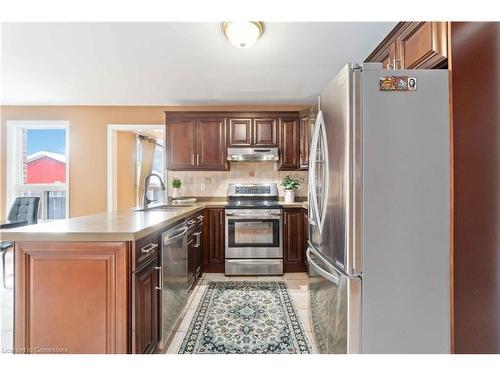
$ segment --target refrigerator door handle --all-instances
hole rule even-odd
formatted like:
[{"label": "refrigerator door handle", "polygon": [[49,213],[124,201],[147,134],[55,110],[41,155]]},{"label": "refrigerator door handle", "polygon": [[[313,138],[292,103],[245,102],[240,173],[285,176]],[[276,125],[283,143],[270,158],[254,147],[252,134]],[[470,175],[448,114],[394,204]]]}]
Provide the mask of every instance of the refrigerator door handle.
[{"label": "refrigerator door handle", "polygon": [[311,254],[312,252],[310,246],[307,250],[306,255],[308,263],[316,272],[326,279],[330,281],[336,285],[339,285],[340,280],[338,276],[331,273],[330,273],[322,268],[312,259]]},{"label": "refrigerator door handle", "polygon": [[[309,173],[308,180],[310,200],[309,217],[310,217],[309,221],[312,225],[317,226],[319,218],[317,214],[317,203],[316,188],[314,185],[316,177],[315,171],[315,167],[317,156],[317,143],[319,139],[319,126],[320,128],[319,116],[321,116],[321,110],[317,115],[311,143],[309,163]],[[314,224],[311,223],[314,222]]]}]

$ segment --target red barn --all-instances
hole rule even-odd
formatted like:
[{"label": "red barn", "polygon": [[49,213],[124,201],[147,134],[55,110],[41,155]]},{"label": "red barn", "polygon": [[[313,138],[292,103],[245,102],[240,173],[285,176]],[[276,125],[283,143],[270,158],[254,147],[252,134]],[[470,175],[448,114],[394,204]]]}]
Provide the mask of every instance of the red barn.
[{"label": "red barn", "polygon": [[66,156],[63,154],[54,153],[45,151],[40,151],[27,156],[27,179],[26,183],[31,184],[48,184],[57,182],[64,183],[66,182]]}]

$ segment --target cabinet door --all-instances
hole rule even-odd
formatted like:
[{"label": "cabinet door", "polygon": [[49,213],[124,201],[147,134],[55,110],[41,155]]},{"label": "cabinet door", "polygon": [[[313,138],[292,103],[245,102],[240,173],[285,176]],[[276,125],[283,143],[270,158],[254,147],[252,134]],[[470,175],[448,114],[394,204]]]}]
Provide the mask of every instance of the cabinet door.
[{"label": "cabinet door", "polygon": [[195,135],[196,127],[196,120],[192,118],[188,118],[184,119],[177,119],[167,120],[166,138],[167,154],[167,169],[172,170],[191,170],[196,169],[195,159],[196,155],[196,139]]},{"label": "cabinet door", "polygon": [[16,242],[14,254],[15,296],[14,347],[28,350],[36,348],[64,348],[69,354],[103,354],[107,353],[124,354],[128,353],[129,335],[128,309],[129,303],[129,246],[124,242],[32,242]]},{"label": "cabinet door", "polygon": [[256,146],[277,147],[277,118],[254,118],[254,129],[253,144]]},{"label": "cabinet door", "polygon": [[302,208],[287,208],[283,210],[283,254],[284,272],[301,272],[306,270],[305,261],[305,256],[304,239],[305,235],[304,222],[304,213]]},{"label": "cabinet door", "polygon": [[314,124],[314,120],[308,116],[305,116],[300,118],[300,127],[299,132],[300,138],[299,147],[299,157],[300,169],[304,170],[308,169],[309,160],[310,140],[311,142],[312,129]]},{"label": "cabinet door", "polygon": [[157,288],[159,285],[159,267],[157,267],[157,258],[139,271],[134,274],[135,286],[135,353],[150,353],[155,350],[158,340],[158,332],[159,328],[158,315],[158,307],[159,291]]},{"label": "cabinet door", "polygon": [[401,67],[401,61],[399,61],[396,57],[396,43],[397,42],[393,41],[381,52],[381,54],[378,59],[379,62],[382,62],[384,70],[385,69],[397,69]]},{"label": "cabinet door", "polygon": [[209,170],[228,170],[228,166],[226,158],[226,133],[225,118],[198,118],[196,128],[197,136],[197,149],[196,164],[198,169]]},{"label": "cabinet door", "polygon": [[447,61],[447,27],[446,22],[412,22],[409,26],[404,29],[400,35],[396,38],[396,42],[401,68],[406,69],[414,69],[418,68],[425,69],[438,67]]},{"label": "cabinet door", "polygon": [[280,163],[279,170],[295,170],[299,169],[299,118],[282,118],[280,121],[279,143],[280,159]]},{"label": "cabinet door", "polygon": [[228,146],[232,147],[236,146],[245,146],[247,147],[252,146],[252,136],[253,120],[249,118],[229,118],[229,123]]},{"label": "cabinet door", "polygon": [[225,252],[225,247],[224,208],[208,208],[205,217],[204,231],[203,266],[204,272],[224,272]]}]

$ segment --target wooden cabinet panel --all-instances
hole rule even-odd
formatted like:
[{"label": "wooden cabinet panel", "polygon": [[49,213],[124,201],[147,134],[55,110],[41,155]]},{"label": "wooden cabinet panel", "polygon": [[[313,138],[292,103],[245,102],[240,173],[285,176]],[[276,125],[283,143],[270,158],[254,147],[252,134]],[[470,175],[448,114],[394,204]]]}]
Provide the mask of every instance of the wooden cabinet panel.
[{"label": "wooden cabinet panel", "polygon": [[309,224],[308,211],[307,209],[303,209],[303,227],[304,231],[303,242],[303,254],[304,266],[307,272],[308,267],[308,263],[306,255],[307,247],[308,249],[309,229]]},{"label": "wooden cabinet panel", "polygon": [[309,155],[311,138],[314,125],[315,118],[308,115],[300,118],[300,125],[299,134],[300,138],[299,145],[299,167],[303,170],[307,170],[309,165]]},{"label": "wooden cabinet panel", "polygon": [[253,144],[257,147],[262,146],[273,147],[277,147],[277,118],[254,118],[254,131]]},{"label": "wooden cabinet panel", "polygon": [[247,147],[252,146],[252,139],[253,119],[249,118],[230,118],[229,123],[228,146],[232,147],[243,146]]},{"label": "wooden cabinet panel", "polygon": [[195,132],[196,128],[196,120],[192,118],[188,118],[184,119],[167,120],[166,133],[167,163],[167,169],[172,170],[190,170],[195,168],[196,140]]},{"label": "wooden cabinet panel", "polygon": [[422,68],[422,69],[435,67],[447,60],[447,33],[446,22],[412,22],[396,39],[399,58],[402,68],[409,69]]},{"label": "wooden cabinet panel", "polygon": [[304,211],[302,208],[285,208],[283,211],[283,254],[284,272],[302,272],[306,270],[305,259],[305,251],[304,242],[305,244]]},{"label": "wooden cabinet panel", "polygon": [[198,169],[211,170],[227,170],[228,168],[226,157],[226,133],[225,118],[201,118],[197,120],[197,158],[196,163]]},{"label": "wooden cabinet panel", "polygon": [[140,271],[135,273],[133,276],[135,288],[134,301],[135,314],[134,318],[135,326],[135,342],[134,353],[152,353],[156,348],[158,342],[159,330],[158,306],[159,302],[159,291],[157,288],[159,285],[159,267],[157,267],[158,259],[155,259]]},{"label": "wooden cabinet panel", "polygon": [[299,169],[299,118],[280,118],[279,141],[280,162],[279,170],[295,170]]},{"label": "wooden cabinet panel", "polygon": [[130,271],[128,262],[130,250],[125,242],[95,242],[91,243],[71,242],[17,242],[15,246],[15,262],[16,266],[15,283],[15,309],[16,313],[14,347],[30,349],[39,348],[58,348],[64,352],[73,353],[128,353],[129,315],[128,287]]},{"label": "wooden cabinet panel", "polygon": [[448,22],[400,22],[375,49],[368,57],[365,62],[382,62],[384,69],[416,69],[447,68],[447,32]]},{"label": "wooden cabinet panel", "polygon": [[382,51],[379,61],[381,61],[385,69],[393,69],[398,68],[400,67],[400,63],[397,58],[396,55],[396,43],[397,42],[393,41]]},{"label": "wooden cabinet panel", "polygon": [[224,216],[224,208],[208,208],[205,213],[204,236],[203,259],[203,268],[204,272],[224,272],[225,252],[225,239]]},{"label": "wooden cabinet panel", "polygon": [[453,220],[452,229],[453,243],[452,266],[453,326],[454,352],[458,354],[500,353],[500,280],[499,276],[500,246],[499,230],[500,226],[499,204],[500,178],[500,88],[500,22],[452,22],[450,28],[450,38],[452,97],[453,155]]}]

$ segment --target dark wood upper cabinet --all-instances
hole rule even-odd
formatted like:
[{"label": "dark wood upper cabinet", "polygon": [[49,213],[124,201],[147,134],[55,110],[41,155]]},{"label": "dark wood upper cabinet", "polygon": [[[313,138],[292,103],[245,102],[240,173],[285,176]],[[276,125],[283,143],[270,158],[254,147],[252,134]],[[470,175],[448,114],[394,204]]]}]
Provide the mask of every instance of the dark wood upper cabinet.
[{"label": "dark wood upper cabinet", "polygon": [[423,69],[437,67],[447,60],[447,29],[446,22],[412,22],[396,39],[396,46],[399,53],[400,64],[403,69],[410,69],[421,68]]},{"label": "dark wood upper cabinet", "polygon": [[228,118],[228,147],[277,147],[277,118],[269,117],[256,117],[252,118]]},{"label": "dark wood upper cabinet", "polygon": [[304,217],[304,209],[300,208],[285,208],[283,211],[283,259],[284,272],[302,272],[306,271],[306,258],[305,254],[306,234],[306,229]]},{"label": "dark wood upper cabinet", "polygon": [[184,117],[178,116],[170,118],[167,113],[166,127],[167,169],[172,170],[228,170],[228,165],[226,159],[226,122],[224,117],[204,118],[191,117],[189,116]]},{"label": "dark wood upper cabinet", "polygon": [[376,48],[365,61],[368,62],[382,62],[384,69],[416,69],[447,68],[447,22],[400,22]]},{"label": "dark wood upper cabinet", "polygon": [[277,118],[254,118],[253,145],[257,147],[261,146],[268,147],[277,147]]},{"label": "dark wood upper cabinet", "polygon": [[197,146],[196,165],[197,169],[210,170],[227,170],[228,168],[226,157],[226,133],[225,118],[201,118],[197,120]]},{"label": "dark wood upper cabinet", "polygon": [[252,146],[253,119],[249,118],[230,118],[228,126],[229,126],[228,139],[228,146],[232,147],[239,146],[245,146],[247,147]]},{"label": "dark wood upper cabinet", "polygon": [[280,152],[279,170],[295,170],[299,169],[299,119],[297,116],[292,118],[280,118],[279,135],[279,154]]},{"label": "dark wood upper cabinet", "polygon": [[307,113],[301,114],[300,121],[300,125],[299,134],[300,138],[299,143],[299,166],[301,170],[307,170],[309,165],[309,155],[311,138],[315,120],[315,116],[312,115],[311,111],[307,111]]},{"label": "dark wood upper cabinet", "polygon": [[196,129],[196,119],[192,118],[167,120],[166,134],[167,160],[167,169],[174,170],[188,170],[196,168],[195,162],[196,152],[196,137],[195,133]]},{"label": "dark wood upper cabinet", "polygon": [[384,70],[385,69],[390,69],[394,67],[394,66],[398,64],[396,56],[396,41],[393,41],[390,43],[380,51],[380,53],[376,59],[376,61],[381,62],[382,62]]},{"label": "dark wood upper cabinet", "polygon": [[159,335],[159,311],[158,307],[159,299],[159,291],[157,288],[159,285],[159,267],[157,267],[157,259],[156,259],[134,274],[135,294],[135,353],[152,353],[156,348]]},{"label": "dark wood upper cabinet", "polygon": [[224,208],[211,208],[206,209],[203,233],[204,233],[203,258],[203,272],[217,272],[221,273],[224,272],[225,254],[225,241],[224,218]]},{"label": "dark wood upper cabinet", "polygon": [[305,132],[307,138],[301,142],[300,133],[301,126],[298,112],[166,112],[166,125],[167,169],[182,171],[197,170],[226,171],[230,168],[227,159],[227,147],[278,147],[280,155],[280,170],[292,170],[307,169],[310,136]]}]

